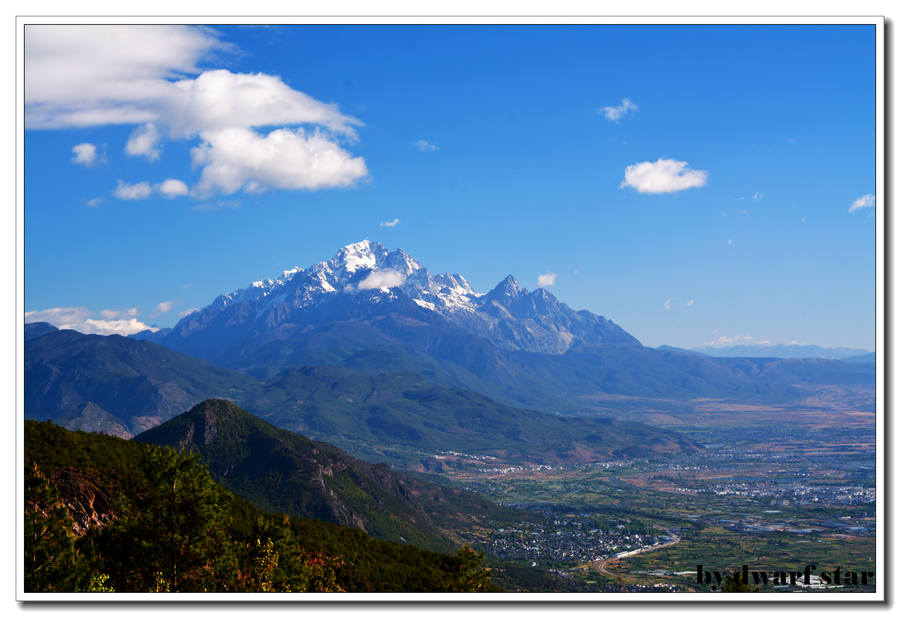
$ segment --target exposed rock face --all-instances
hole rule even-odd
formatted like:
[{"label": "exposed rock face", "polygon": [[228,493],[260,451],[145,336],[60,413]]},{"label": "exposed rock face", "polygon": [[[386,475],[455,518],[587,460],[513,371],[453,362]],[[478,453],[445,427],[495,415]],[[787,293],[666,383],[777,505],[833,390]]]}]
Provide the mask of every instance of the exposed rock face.
[{"label": "exposed rock face", "polygon": [[103,526],[113,521],[117,518],[112,505],[113,497],[83,473],[70,469],[62,469],[53,474],[49,481],[56,489],[62,502],[74,522],[73,531],[80,536],[86,534],[89,529],[95,526]]}]

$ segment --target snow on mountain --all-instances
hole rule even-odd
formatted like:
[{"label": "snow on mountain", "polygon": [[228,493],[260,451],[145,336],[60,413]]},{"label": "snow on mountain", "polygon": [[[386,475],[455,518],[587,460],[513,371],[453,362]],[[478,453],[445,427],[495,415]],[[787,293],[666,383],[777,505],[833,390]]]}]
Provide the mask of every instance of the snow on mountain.
[{"label": "snow on mountain", "polygon": [[437,313],[451,323],[491,340],[503,348],[561,354],[574,345],[622,344],[639,345],[636,339],[610,321],[586,311],[574,311],[543,289],[530,292],[520,286],[514,277],[509,276],[487,294],[476,292],[461,274],[433,274],[401,249],[390,251],[379,243],[365,240],[343,247],[332,259],[303,268],[298,266],[284,271],[281,276],[252,282],[248,287],[218,297],[205,309],[186,316],[172,329],[182,338],[215,325],[219,327],[253,323],[252,332],[275,329],[282,324],[304,322],[302,312],[344,295],[359,296],[370,305],[389,305],[403,295],[421,309]]}]

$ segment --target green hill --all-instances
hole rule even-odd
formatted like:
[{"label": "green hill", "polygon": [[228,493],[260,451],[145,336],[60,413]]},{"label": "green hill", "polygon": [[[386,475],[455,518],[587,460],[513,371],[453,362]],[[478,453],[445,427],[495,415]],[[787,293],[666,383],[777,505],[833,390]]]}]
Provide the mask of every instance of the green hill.
[{"label": "green hill", "polygon": [[536,464],[594,461],[619,456],[650,456],[664,453],[693,451],[697,446],[676,433],[654,428],[644,424],[611,419],[584,419],[555,415],[506,406],[474,391],[437,386],[417,375],[399,373],[363,375],[338,367],[306,367],[288,370],[267,382],[259,397],[243,401],[247,408],[275,425],[325,440],[368,460],[389,460],[407,468],[435,464],[431,454],[447,451],[494,457],[503,462],[526,462]]},{"label": "green hill", "polygon": [[394,473],[386,464],[373,464],[354,458],[330,444],[312,441],[303,436],[274,426],[225,400],[210,400],[138,436],[133,440],[198,452],[218,481],[252,503],[267,510],[318,519],[362,529],[374,537],[399,542],[406,542],[436,550],[447,550],[461,542],[456,531],[484,525],[484,518],[509,516],[499,507],[484,499],[464,490],[427,483],[407,475]]},{"label": "green hill", "polygon": [[49,423],[25,421],[25,558],[24,583],[26,592],[115,591],[119,592],[336,591],[367,592],[372,591],[421,592],[494,590],[476,554],[464,549],[454,556],[425,551],[415,547],[373,539],[364,532],[321,521],[264,512],[215,482],[197,455],[103,435],[69,431]]}]

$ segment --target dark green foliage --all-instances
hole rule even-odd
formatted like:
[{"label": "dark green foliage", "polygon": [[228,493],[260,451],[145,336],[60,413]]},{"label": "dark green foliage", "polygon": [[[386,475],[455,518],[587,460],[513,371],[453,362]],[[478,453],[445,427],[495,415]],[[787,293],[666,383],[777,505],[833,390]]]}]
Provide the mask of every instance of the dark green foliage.
[{"label": "dark green foliage", "polygon": [[42,591],[47,592],[81,591],[90,585],[91,577],[90,565],[75,546],[76,535],[72,532],[72,522],[56,491],[48,482],[46,477],[33,465],[25,466],[24,565],[24,587],[26,592]]},{"label": "dark green foliage", "polygon": [[469,592],[476,592],[487,591],[490,586],[490,573],[484,567],[484,552],[477,552],[467,545],[459,549],[458,554],[459,564],[454,591]]},{"label": "dark green foliage", "polygon": [[141,463],[141,470],[148,483],[148,493],[132,499],[122,496],[117,506],[118,520],[106,528],[96,541],[105,555],[112,555],[117,567],[112,576],[112,585],[118,589],[139,591],[158,587],[168,591],[224,591],[232,587],[236,564],[226,532],[229,515],[228,493],[213,481],[207,468],[201,464],[197,455],[177,452],[171,449],[151,448],[146,450]]},{"label": "dark green foliage", "polygon": [[759,588],[751,586],[749,583],[745,582],[739,573],[735,572],[734,574],[725,577],[725,579],[721,586],[721,591],[729,593],[742,593],[759,592]]},{"label": "dark green foliage", "polygon": [[[319,521],[263,512],[215,483],[196,455],[110,437],[68,431],[52,424],[26,421],[25,432],[26,469],[34,470],[26,490],[26,518],[40,510],[42,519],[33,516],[29,532],[35,534],[36,523],[47,522],[39,543],[28,542],[26,573],[29,592],[114,590],[120,592],[183,591],[450,591],[459,586],[459,572],[472,570],[458,558],[373,539],[363,532]],[[98,525],[95,500],[102,494],[113,495],[113,517]],[[55,490],[66,509],[80,514],[74,525],[89,531],[76,539],[72,518],[58,505],[53,508]],[[477,581],[484,578],[474,571]]]},{"label": "dark green foliage", "polygon": [[469,502],[477,509],[483,508],[484,499],[460,490],[433,486],[397,475],[385,465],[374,465],[354,458],[329,444],[314,442],[302,436],[273,426],[227,401],[210,400],[175,418],[136,437],[136,441],[189,449],[198,452],[219,480],[238,494],[264,509],[309,517],[361,528],[378,538],[411,543],[434,550],[448,550],[453,546],[446,534],[438,529],[421,505],[433,499],[415,499],[410,496],[411,490],[427,493],[428,497],[455,498],[462,506]]}]

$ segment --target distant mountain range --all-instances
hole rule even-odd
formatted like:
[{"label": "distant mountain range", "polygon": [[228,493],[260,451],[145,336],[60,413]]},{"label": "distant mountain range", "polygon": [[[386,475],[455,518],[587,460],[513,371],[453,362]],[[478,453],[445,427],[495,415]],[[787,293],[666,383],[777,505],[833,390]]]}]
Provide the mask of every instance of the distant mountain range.
[{"label": "distant mountain range", "polygon": [[[780,399],[803,395],[793,387],[799,374],[803,383],[819,384],[819,364],[792,366],[781,376],[778,364],[741,361],[720,362],[701,356],[687,358],[685,354],[647,348],[616,324],[588,311],[574,311],[544,289],[528,292],[509,276],[486,294],[477,293],[460,275],[433,275],[402,250],[389,251],[378,243],[365,241],[346,246],[328,261],[285,271],[279,278],[256,281],[246,288],[216,298],[208,307],[185,317],[170,330],[137,335],[174,350],[262,378],[269,378],[289,367],[339,364],[363,373],[414,372],[439,385],[475,390],[503,403],[563,412],[578,406],[578,397],[601,392],[640,396],[692,398],[699,396]],[[870,378],[850,370],[845,379],[856,384]]]},{"label": "distant mountain range", "polygon": [[763,357],[788,359],[809,358],[817,358],[843,360],[869,354],[868,350],[843,347],[831,348],[825,348],[815,345],[763,345],[751,345],[707,346],[693,348],[689,350],[714,357]]},{"label": "distant mountain range", "polygon": [[383,317],[390,312],[401,312],[409,327],[454,325],[467,332],[487,339],[502,349],[559,354],[569,350],[575,342],[582,345],[641,345],[638,341],[613,322],[586,311],[574,311],[543,289],[528,292],[510,275],[486,295],[475,292],[462,275],[444,274],[433,275],[402,250],[388,251],[383,245],[365,240],[342,248],[335,257],[305,269],[298,267],[285,271],[279,278],[255,281],[248,287],[218,297],[208,307],[184,317],[169,332],[145,333],[143,337],[177,350],[229,365],[238,365],[267,343],[288,340],[335,322]]},{"label": "distant mountain range", "polygon": [[503,461],[542,463],[597,460],[615,456],[632,456],[693,451],[695,444],[674,433],[623,420],[567,418],[504,405],[476,392],[437,385],[413,373],[361,374],[344,367],[303,367],[289,370],[263,381],[238,372],[220,368],[149,342],[118,336],[87,335],[60,329],[26,342],[25,381],[26,418],[42,420],[49,419],[68,428],[99,431],[127,437],[159,424],[208,398],[227,398],[283,428],[320,438],[371,460],[383,460],[424,470],[435,469],[434,455],[445,450],[494,456]]},{"label": "distant mountain range", "polygon": [[291,270],[215,299],[210,305],[181,319],[172,329],[130,337],[84,335],[43,324],[27,324],[25,359],[26,416],[52,420],[69,427],[130,436],[157,425],[208,398],[226,398],[281,427],[333,443],[354,455],[429,470],[436,452],[452,450],[518,461],[584,461],[613,456],[638,456],[688,451],[697,446],[675,434],[627,421],[627,417],[585,420],[572,417],[592,410],[588,397],[601,394],[686,400],[701,398],[784,402],[808,397],[809,389],[824,385],[874,386],[874,367],[870,362],[742,357],[716,358],[692,351],[648,348],[613,322],[587,311],[574,311],[545,290],[527,291],[509,276],[488,293],[475,292],[461,275],[432,274],[402,250],[390,251],[378,243],[365,241],[345,246],[330,260]]}]

